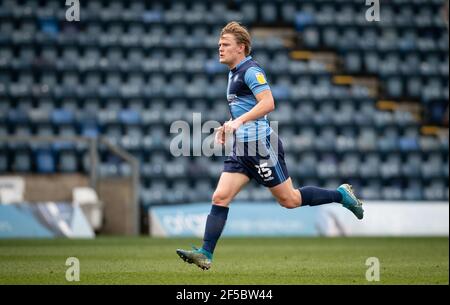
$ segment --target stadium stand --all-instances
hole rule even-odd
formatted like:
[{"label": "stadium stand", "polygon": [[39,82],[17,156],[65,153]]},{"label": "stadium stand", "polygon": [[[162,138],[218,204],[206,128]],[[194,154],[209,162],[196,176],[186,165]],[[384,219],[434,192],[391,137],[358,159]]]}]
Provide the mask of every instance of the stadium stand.
[{"label": "stadium stand", "polygon": [[[253,35],[253,56],[265,69],[278,107],[269,119],[279,121],[280,134],[285,143],[288,167],[295,183],[336,187],[340,181],[350,181],[364,199],[397,200],[448,200],[448,118],[449,67],[448,30],[441,13],[443,0],[393,0],[382,4],[382,22],[366,22],[364,2],[352,0],[328,1],[189,1],[179,0],[161,3],[138,1],[107,1],[93,0],[82,2],[80,22],[66,22],[64,2],[53,0],[29,1],[2,0],[0,4],[0,136],[34,135],[103,136],[128,151],[140,161],[140,198],[142,206],[188,202],[209,201],[222,167],[222,159],[218,157],[193,157],[175,158],[169,153],[171,123],[176,120],[192,121],[192,112],[201,112],[203,121],[212,119],[223,122],[229,117],[225,98],[227,69],[217,62],[218,35],[222,26],[233,19],[248,26]],[[88,172],[87,147],[61,142],[53,145],[37,146],[25,143],[0,143],[0,174],[15,172],[23,173]],[[100,175],[127,175],[130,171],[100,147]],[[270,200],[270,193],[250,184],[240,195],[240,199]]]}]

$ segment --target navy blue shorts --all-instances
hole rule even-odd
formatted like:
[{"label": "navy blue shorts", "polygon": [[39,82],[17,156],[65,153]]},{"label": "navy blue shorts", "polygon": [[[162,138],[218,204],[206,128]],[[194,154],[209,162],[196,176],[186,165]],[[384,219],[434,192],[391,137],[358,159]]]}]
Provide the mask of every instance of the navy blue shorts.
[{"label": "navy blue shorts", "polygon": [[233,150],[232,154],[224,161],[224,172],[235,173],[241,173],[247,175],[250,179],[254,178],[258,183],[268,187],[273,187],[282,183],[288,179],[289,177],[284,158],[284,151],[281,140],[279,138],[273,131],[272,134],[265,139],[257,140],[259,141],[241,142],[234,141]]}]

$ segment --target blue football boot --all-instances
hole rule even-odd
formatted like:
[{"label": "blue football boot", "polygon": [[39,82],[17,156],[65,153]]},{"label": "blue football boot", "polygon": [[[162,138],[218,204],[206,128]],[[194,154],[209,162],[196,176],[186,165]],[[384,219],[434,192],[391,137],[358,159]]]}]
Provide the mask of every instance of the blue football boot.
[{"label": "blue football boot", "polygon": [[337,188],[337,192],[338,190],[342,195],[342,202],[341,202],[343,206],[351,211],[358,219],[362,219],[364,216],[364,211],[362,207],[362,201],[358,199],[354,193],[354,192],[351,185],[347,184],[343,184]]},{"label": "blue football boot", "polygon": [[212,254],[205,250],[201,248],[200,249],[193,247],[193,250],[187,250],[177,249],[176,252],[180,257],[182,259],[186,262],[190,264],[194,263],[196,265],[202,269],[204,270],[208,270],[211,266],[212,260]]}]

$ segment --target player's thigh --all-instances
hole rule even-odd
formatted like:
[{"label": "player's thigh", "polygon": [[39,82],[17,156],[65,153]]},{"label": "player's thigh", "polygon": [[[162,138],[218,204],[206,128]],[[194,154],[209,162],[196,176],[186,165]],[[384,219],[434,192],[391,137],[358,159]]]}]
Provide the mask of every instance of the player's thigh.
[{"label": "player's thigh", "polygon": [[249,181],[249,177],[244,174],[240,173],[235,173],[223,172],[220,177],[218,184],[212,198],[214,204],[228,206],[231,201],[239,192]]},{"label": "player's thigh", "polygon": [[301,202],[301,196],[299,191],[293,187],[291,178],[288,178],[287,180],[280,184],[276,186],[269,188],[272,194],[281,205],[287,208],[294,208],[300,206]]}]

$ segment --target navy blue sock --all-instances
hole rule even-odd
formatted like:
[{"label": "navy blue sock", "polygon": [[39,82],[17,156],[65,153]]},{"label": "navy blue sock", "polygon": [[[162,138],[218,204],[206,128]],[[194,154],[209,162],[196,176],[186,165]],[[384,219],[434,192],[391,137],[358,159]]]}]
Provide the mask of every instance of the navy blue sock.
[{"label": "navy blue sock", "polygon": [[310,186],[299,188],[301,194],[302,200],[302,206],[307,206],[305,205],[313,206],[325,204],[334,202],[339,203],[342,201],[342,197],[341,193],[336,190],[328,190],[316,187]]},{"label": "navy blue sock", "polygon": [[210,213],[207,218],[206,226],[204,236],[204,242],[202,248],[212,254],[214,251],[217,242],[220,237],[226,222],[227,217],[229,209],[228,207],[219,206],[213,204]]}]

